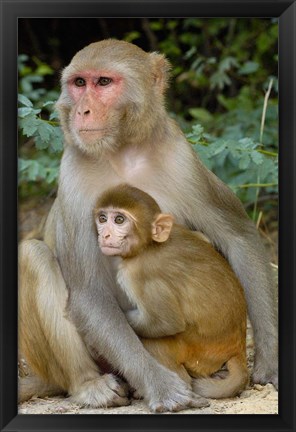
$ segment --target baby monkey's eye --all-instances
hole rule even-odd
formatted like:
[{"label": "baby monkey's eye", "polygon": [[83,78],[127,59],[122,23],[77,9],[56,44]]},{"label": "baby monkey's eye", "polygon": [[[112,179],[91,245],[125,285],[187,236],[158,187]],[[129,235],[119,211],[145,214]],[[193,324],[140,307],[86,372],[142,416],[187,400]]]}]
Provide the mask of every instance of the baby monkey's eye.
[{"label": "baby monkey's eye", "polygon": [[122,215],[117,215],[114,220],[116,224],[121,224],[125,221],[125,217]]},{"label": "baby monkey's eye", "polygon": [[100,223],[104,223],[107,222],[107,216],[103,214],[100,214],[98,218],[98,219]]}]

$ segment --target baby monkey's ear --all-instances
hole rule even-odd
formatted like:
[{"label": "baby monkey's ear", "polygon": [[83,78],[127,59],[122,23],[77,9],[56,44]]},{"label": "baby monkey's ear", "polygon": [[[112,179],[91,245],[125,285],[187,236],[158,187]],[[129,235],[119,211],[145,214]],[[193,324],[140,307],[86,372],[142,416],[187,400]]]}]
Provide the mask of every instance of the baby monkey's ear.
[{"label": "baby monkey's ear", "polygon": [[154,241],[159,242],[165,242],[169,237],[174,221],[173,216],[169,214],[159,214],[156,218],[152,225],[152,237]]}]

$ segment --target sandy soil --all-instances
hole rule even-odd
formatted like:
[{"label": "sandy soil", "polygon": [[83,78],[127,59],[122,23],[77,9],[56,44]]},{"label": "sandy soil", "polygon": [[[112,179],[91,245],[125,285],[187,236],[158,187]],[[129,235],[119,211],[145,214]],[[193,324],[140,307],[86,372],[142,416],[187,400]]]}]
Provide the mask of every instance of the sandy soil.
[{"label": "sandy soil", "polygon": [[[190,409],[182,411],[181,414],[278,414],[278,393],[270,383],[265,386],[257,385],[249,386],[239,397],[220,400],[210,400],[211,406],[200,409]],[[97,409],[83,408],[71,403],[69,399],[62,397],[41,398],[34,398],[19,405],[19,414],[151,414],[147,406],[144,401],[132,400],[131,405],[117,408],[99,408]],[[247,346],[248,360],[248,364],[251,371],[253,360],[253,339],[250,325],[248,324]]]},{"label": "sandy soil", "polygon": [[[217,400],[211,400],[211,404],[209,407],[200,409],[190,409],[182,411],[178,414],[278,414],[278,393],[274,390],[273,385],[269,384],[265,386],[256,385],[242,393],[240,397],[231,399]],[[59,397],[44,399],[33,399],[20,405],[19,410],[19,414],[138,414],[151,414],[146,404],[142,401],[133,400],[130,406],[115,408],[104,408],[92,409],[82,408],[70,403],[67,399]]]}]

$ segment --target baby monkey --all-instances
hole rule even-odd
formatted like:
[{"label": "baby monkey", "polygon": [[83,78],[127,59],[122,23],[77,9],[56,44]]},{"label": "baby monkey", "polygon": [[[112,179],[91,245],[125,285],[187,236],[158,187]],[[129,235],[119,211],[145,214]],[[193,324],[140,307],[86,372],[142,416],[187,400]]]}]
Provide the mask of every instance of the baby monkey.
[{"label": "baby monkey", "polygon": [[99,245],[104,255],[121,257],[117,273],[117,282],[128,298],[130,306],[125,312],[127,319],[134,330],[140,336],[145,347],[160,363],[178,373],[192,388],[198,395],[211,398],[221,398],[235,396],[244,389],[248,381],[248,374],[246,356],[246,304],[242,287],[226,260],[209,244],[203,235],[176,224],[171,214],[163,214],[155,200],[148,194],[126,183],[107,190],[98,200],[94,212],[98,235]]}]

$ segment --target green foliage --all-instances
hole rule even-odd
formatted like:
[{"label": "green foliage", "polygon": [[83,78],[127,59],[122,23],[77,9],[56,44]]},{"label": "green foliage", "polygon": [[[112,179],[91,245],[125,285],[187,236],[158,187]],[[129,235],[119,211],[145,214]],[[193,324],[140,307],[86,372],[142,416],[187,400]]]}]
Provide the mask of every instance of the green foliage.
[{"label": "green foliage", "polygon": [[19,159],[19,180],[21,183],[30,181],[34,182],[38,180],[45,180],[49,185],[57,179],[59,167],[59,161],[56,159],[51,159],[50,157],[46,157],[46,155],[40,155],[35,160],[27,159]]},{"label": "green foliage", "polygon": [[62,138],[58,123],[52,120],[54,118],[55,114],[50,115],[49,120],[42,119],[40,115],[43,108],[47,107],[54,102],[47,102],[39,109],[34,109],[32,102],[25,96],[20,93],[18,99],[20,104],[25,106],[18,108],[19,126],[23,136],[29,137],[33,137],[37,150],[43,150],[48,149],[50,153],[62,152]]},{"label": "green foliage", "polygon": [[29,58],[26,54],[22,54],[18,56],[19,86],[19,92],[34,102],[38,104],[42,104],[46,102],[46,100],[56,100],[58,97],[58,92],[55,90],[47,91],[42,85],[46,76],[54,74],[54,70],[46,64],[41,62],[35,56],[32,60],[33,66],[29,66]]},{"label": "green foliage", "polygon": [[170,19],[151,20],[150,27],[158,41],[158,49],[169,57],[173,65],[172,74],[176,78],[174,82],[175,88],[171,100],[172,111],[181,113],[190,120],[190,109],[197,107],[204,108],[211,112],[223,112],[225,108],[221,102],[221,95],[227,98],[237,97],[241,91],[243,87],[248,88],[251,100],[260,98],[263,85],[268,81],[270,76],[277,74],[277,55],[278,25],[277,20],[244,18],[214,18],[208,19],[189,18],[180,20]]},{"label": "green foliage", "polygon": [[[34,82],[42,83],[44,75],[51,74],[52,70],[45,64],[39,63],[35,71],[31,68],[25,65],[26,56],[20,56],[19,60],[20,80],[20,90],[24,93],[19,93],[18,98],[19,105],[18,112],[19,140],[19,174],[20,196],[21,198],[32,192],[32,183],[40,182],[42,191],[47,191],[46,185],[52,188],[57,181],[59,169],[59,162],[62,150],[62,136],[60,128],[56,119],[57,115],[53,110],[54,102],[48,100],[49,96],[54,96],[55,92],[48,92],[43,88],[34,89]],[[34,146],[31,145],[33,139]]]},{"label": "green foliage", "polygon": [[[254,203],[255,208],[259,193],[263,192],[267,195],[278,193],[278,108],[277,99],[266,101],[267,107],[261,134],[260,127],[263,115],[264,98],[260,97],[257,101],[251,99],[248,87],[243,87],[236,98],[227,98],[221,95],[219,99],[228,111],[222,114],[210,114],[207,110],[193,109],[189,112],[199,122],[193,126],[187,137],[202,160],[216,175],[227,183],[244,203]],[[204,128],[199,123],[205,124],[206,134]]]},{"label": "green foliage", "polygon": [[[19,184],[21,184],[39,181],[45,181],[48,185],[57,181],[58,173],[59,161],[62,149],[62,137],[60,129],[57,123],[52,120],[53,115],[47,120],[41,118],[42,109],[35,109],[31,101],[26,96],[19,94],[19,103],[25,106],[21,106],[18,111],[20,133],[23,141],[25,137],[33,139],[37,152],[33,148],[33,152],[27,149],[25,144],[20,148],[19,167]],[[26,190],[26,188],[22,188],[21,191]],[[30,140],[26,142],[31,143]]]},{"label": "green foliage", "polygon": [[250,137],[242,137],[241,128],[230,127],[226,127],[224,133],[218,138],[210,134],[205,134],[202,126],[198,124],[193,126],[192,131],[187,136],[188,140],[193,144],[193,147],[205,165],[230,186],[243,202],[256,202],[258,195],[258,189],[264,189],[267,194],[272,193],[277,193],[278,181],[278,156],[276,152],[264,150],[262,145],[258,141]]}]

